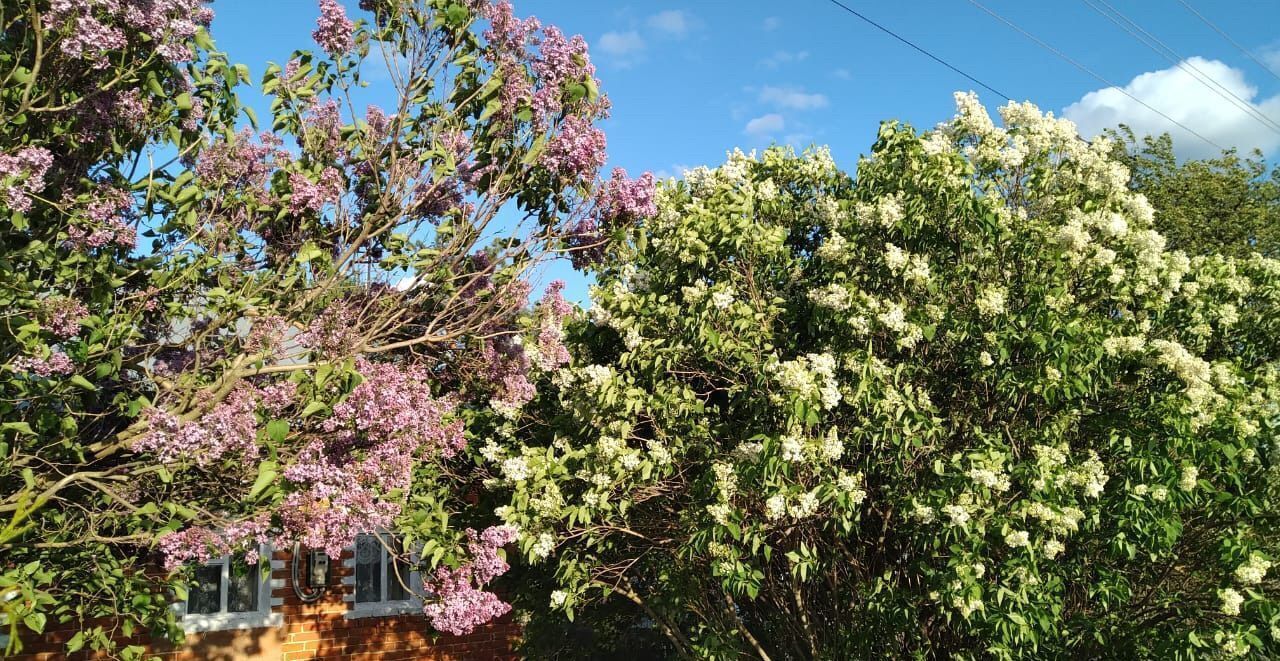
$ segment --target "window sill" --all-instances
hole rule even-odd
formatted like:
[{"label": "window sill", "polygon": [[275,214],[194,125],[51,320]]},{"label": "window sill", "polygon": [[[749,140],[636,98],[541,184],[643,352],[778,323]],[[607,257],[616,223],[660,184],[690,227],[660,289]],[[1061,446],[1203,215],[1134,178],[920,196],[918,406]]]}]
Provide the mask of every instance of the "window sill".
[{"label": "window sill", "polygon": [[371,603],[361,604],[354,604],[344,615],[344,619],[355,619],[375,617],[384,617],[401,615],[422,614],[422,604],[416,600]]},{"label": "window sill", "polygon": [[279,613],[252,612],[250,613],[191,614],[182,616],[181,625],[185,632],[192,633],[227,630],[238,630],[279,627],[283,625],[283,615]]}]

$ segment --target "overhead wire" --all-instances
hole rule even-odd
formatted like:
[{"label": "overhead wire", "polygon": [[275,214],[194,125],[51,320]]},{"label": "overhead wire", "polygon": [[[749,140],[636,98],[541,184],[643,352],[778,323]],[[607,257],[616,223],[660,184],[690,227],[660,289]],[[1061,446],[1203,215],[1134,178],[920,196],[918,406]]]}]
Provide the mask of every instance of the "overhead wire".
[{"label": "overhead wire", "polygon": [[1153,51],[1188,74],[1203,86],[1210,90],[1265,127],[1280,134],[1280,124],[1268,116],[1252,103],[1242,98],[1174,50],[1153,34],[1121,12],[1106,0],[1096,0],[1106,11],[1094,4],[1094,0],[1081,0],[1089,7],[1106,18]]},{"label": "overhead wire", "polygon": [[1109,87],[1114,89],[1123,95],[1199,139],[1221,151],[1225,151],[1225,148],[1201,134],[1135,96],[1123,88],[1115,84],[1083,64],[1072,58],[976,0],[967,0],[972,4],[999,21],[1018,32],[1033,42]]},{"label": "overhead wire", "polygon": [[1237,49],[1278,80],[1280,80],[1280,74],[1274,69],[1256,56],[1249,50],[1240,44],[1228,34],[1208,19],[1185,0],[1178,0],[1178,2],[1201,21],[1216,32]]},{"label": "overhead wire", "polygon": [[1011,96],[1005,94],[955,66],[895,32],[855,10],[838,0],[830,0],[831,3],[910,47],[976,84],[1007,100],[1012,100]]}]

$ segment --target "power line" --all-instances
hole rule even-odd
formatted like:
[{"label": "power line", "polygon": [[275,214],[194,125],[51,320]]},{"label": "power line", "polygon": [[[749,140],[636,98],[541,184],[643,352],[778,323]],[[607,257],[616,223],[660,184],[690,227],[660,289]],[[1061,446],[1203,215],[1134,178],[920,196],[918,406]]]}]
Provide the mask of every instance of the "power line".
[{"label": "power line", "polygon": [[975,0],[967,0],[972,4],[1057,56],[1111,88],[1115,89],[1120,93],[1208,144],[1221,151],[1226,151],[1223,147],[1136,97],[1086,66],[1071,58],[1061,51],[1041,40],[1016,24],[990,9]]},{"label": "power line", "polygon": [[1237,42],[1188,3],[1184,0],[1178,0],[1179,3],[1245,55],[1278,80],[1280,80],[1280,73],[1278,73],[1268,65],[1257,57],[1250,51]]},{"label": "power line", "polygon": [[894,38],[967,79],[1006,100],[1012,100],[1012,97],[999,91],[921,47],[837,0],[830,0],[833,4]]},{"label": "power line", "polygon": [[1190,60],[1179,54],[1157,37],[1121,12],[1106,0],[1097,0],[1108,12],[1100,8],[1091,0],[1081,0],[1088,6],[1128,33],[1141,43],[1193,77],[1200,84],[1230,103],[1267,128],[1280,134],[1280,125],[1262,112],[1250,102],[1242,98],[1194,65]]}]

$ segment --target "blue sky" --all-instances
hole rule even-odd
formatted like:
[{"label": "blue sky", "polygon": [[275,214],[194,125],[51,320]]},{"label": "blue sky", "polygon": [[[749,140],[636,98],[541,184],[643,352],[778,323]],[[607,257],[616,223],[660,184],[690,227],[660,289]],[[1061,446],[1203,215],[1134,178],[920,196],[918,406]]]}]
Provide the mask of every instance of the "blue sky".
[{"label": "blue sky", "polygon": [[[613,99],[613,115],[606,123],[611,163],[636,173],[647,169],[664,176],[678,175],[684,167],[721,162],[727,149],[761,147],[773,142],[829,144],[838,163],[849,167],[869,148],[881,119],[900,119],[926,128],[952,115],[952,91],[975,89],[991,109],[1004,101],[824,0],[704,0],[696,2],[615,2],[600,0],[514,0],[517,15],[531,15],[587,38],[605,92]],[[1280,148],[1280,131],[1248,116],[1238,104],[1192,78],[1201,73],[1280,122],[1280,77],[1256,63],[1175,0],[1066,0],[1055,2],[984,0],[985,5],[1155,108],[1220,145],[1261,149],[1273,160]],[[1076,120],[1086,135],[1123,121],[1149,133],[1173,129],[1181,155],[1202,157],[1217,150],[1050,53],[964,0],[878,2],[843,0],[850,6],[999,90]],[[213,32],[218,45],[259,77],[266,61],[284,62],[294,48],[309,48],[317,9],[314,0],[216,0]],[[1280,73],[1280,3],[1238,0],[1185,0],[1274,71]],[[1115,8],[1179,58],[1196,58],[1179,68],[1090,7]],[[581,281],[571,282],[570,295],[582,299]],[[343,0],[355,17],[357,0]]]}]

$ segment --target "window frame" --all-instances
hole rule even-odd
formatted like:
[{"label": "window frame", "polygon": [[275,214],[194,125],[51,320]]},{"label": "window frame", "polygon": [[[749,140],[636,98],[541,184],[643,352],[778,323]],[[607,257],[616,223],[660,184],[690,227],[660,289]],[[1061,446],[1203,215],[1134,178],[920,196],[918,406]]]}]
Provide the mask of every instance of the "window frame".
[{"label": "window frame", "polygon": [[392,569],[391,554],[387,547],[387,537],[395,537],[386,531],[366,532],[360,535],[372,535],[379,538],[381,594],[385,598],[376,602],[360,602],[356,600],[357,547],[359,536],[345,549],[350,552],[343,560],[343,566],[346,572],[341,581],[344,588],[343,601],[349,603],[349,608],[343,617],[347,619],[354,619],[372,617],[385,617],[410,614],[421,614],[423,607],[423,593],[413,588],[421,584],[421,573],[416,567],[419,560],[418,552],[411,552],[409,560],[414,566],[406,580],[409,588],[409,598],[400,600],[386,600],[389,582],[395,579]]},{"label": "window frame", "polygon": [[[275,609],[283,604],[283,598],[273,597],[273,590],[285,587],[284,580],[275,578],[274,574],[285,567],[284,561],[273,559],[271,546],[261,545],[259,549],[259,564],[253,566],[258,572],[257,610],[231,613],[225,610],[230,590],[230,570],[234,556],[224,556],[204,562],[201,566],[217,564],[221,566],[220,578],[221,610],[216,613],[187,613],[187,605],[190,598],[175,601],[172,607],[180,625],[186,633],[197,633],[213,631],[254,629],[279,627],[283,625],[283,614]],[[262,573],[262,562],[269,562],[269,571]]]}]

